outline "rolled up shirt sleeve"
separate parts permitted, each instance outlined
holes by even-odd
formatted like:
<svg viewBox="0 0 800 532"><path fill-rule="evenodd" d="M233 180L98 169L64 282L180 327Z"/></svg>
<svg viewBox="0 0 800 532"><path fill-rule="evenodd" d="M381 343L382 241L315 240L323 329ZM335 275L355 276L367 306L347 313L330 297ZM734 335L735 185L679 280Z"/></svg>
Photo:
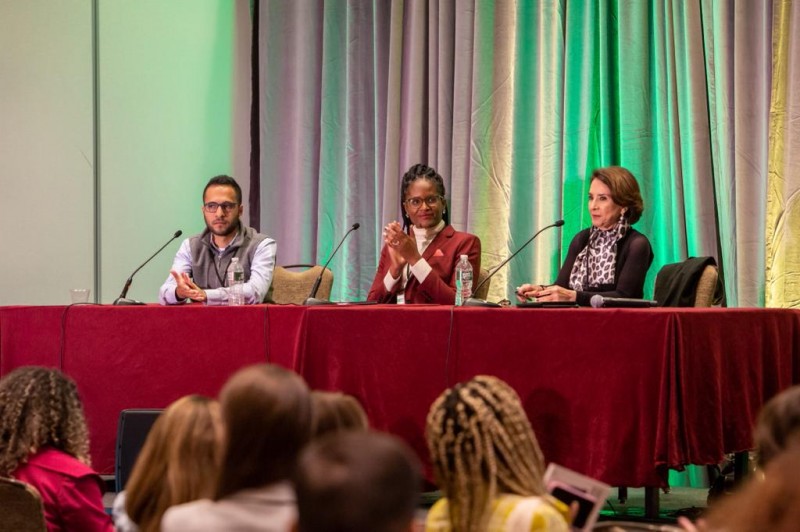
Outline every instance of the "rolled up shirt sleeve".
<svg viewBox="0 0 800 532"><path fill-rule="evenodd" d="M189 239L185 239L182 243L174 259L171 270L180 273L191 273L192 269L192 262ZM176 295L177 284L171 273L159 290L159 304L164 305L184 304L187 300L179 300Z"/></svg>
<svg viewBox="0 0 800 532"><path fill-rule="evenodd" d="M395 286L400 280L401 277L396 278L392 277L391 273L388 270L383 281L385 288L387 292L392 292Z"/></svg>

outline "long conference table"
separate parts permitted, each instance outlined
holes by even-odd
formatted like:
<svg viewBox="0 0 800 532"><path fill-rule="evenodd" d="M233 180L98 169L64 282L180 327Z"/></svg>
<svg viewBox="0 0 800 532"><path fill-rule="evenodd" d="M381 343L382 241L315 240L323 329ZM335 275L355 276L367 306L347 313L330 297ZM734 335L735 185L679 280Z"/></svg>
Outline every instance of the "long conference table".
<svg viewBox="0 0 800 532"><path fill-rule="evenodd" d="M179 307L74 305L69 307L0 307L0 376L19 366L35 364L61 368L78 383L90 428L93 466L102 473L113 473L117 422L121 409L160 408L189 393L216 396L227 378L245 365L270 362L298 371L313 389L340 390L360 399L374 428L396 434L409 443L428 466L424 434L426 416L431 402L447 387L478 374L492 374L508 382L519 394L547 459L616 486L665 486L668 468L719 462L724 454L750 449L753 421L764 402L783 389L800 382L800 311L775 309L490 309L413 305L295 307L291 306L210 307L191 305Z"/></svg>

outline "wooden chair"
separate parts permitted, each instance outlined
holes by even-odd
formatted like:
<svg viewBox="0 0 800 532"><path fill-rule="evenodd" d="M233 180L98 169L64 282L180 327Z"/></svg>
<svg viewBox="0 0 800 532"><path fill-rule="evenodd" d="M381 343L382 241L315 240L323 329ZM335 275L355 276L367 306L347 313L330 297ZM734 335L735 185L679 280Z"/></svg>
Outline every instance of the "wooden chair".
<svg viewBox="0 0 800 532"><path fill-rule="evenodd" d="M0 477L0 526L0 530L4 530L20 532L46 532L45 516L41 498L38 492L30 485L10 478Z"/></svg>
<svg viewBox="0 0 800 532"><path fill-rule="evenodd" d="M657 274L654 285L654 297L661 306L674 307L709 307L719 304L724 305L724 291L716 262L712 257L692 257L678 263L664 265Z"/></svg>
<svg viewBox="0 0 800 532"><path fill-rule="evenodd" d="M298 265L276 266L273 277L271 303L280 304L302 304L308 296L313 285L322 270L322 265L299 264ZM320 299L329 299L334 279L333 272L327 268L322 276L322 280L316 297ZM305 271L297 272L289 271L296 268L306 268Z"/></svg>
<svg viewBox="0 0 800 532"><path fill-rule="evenodd" d="M718 267L711 265L705 267L697 284L694 307L710 307L714 305L717 298L716 294L718 290L719 278Z"/></svg>

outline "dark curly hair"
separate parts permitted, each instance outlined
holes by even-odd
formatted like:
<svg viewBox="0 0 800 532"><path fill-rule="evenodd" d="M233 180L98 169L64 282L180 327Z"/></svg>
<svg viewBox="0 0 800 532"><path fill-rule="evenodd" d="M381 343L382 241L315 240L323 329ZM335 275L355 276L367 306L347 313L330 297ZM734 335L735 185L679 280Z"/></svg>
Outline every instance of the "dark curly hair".
<svg viewBox="0 0 800 532"><path fill-rule="evenodd" d="M0 380L0 475L8 476L30 457L44 447L51 447L62 451L89 465L89 439L84 413L75 382L56 369L31 366L16 369Z"/></svg>
<svg viewBox="0 0 800 532"><path fill-rule="evenodd" d="M404 206L405 196L408 189L411 183L419 179L425 179L431 181L435 186L439 195L445 199L445 188L443 178L439 175L435 169L424 164L419 163L414 165L404 174L402 179L400 199L404 230L408 228L411 224L410 217L406 214ZM443 219L446 225L449 225L449 214L446 208L443 213Z"/></svg>

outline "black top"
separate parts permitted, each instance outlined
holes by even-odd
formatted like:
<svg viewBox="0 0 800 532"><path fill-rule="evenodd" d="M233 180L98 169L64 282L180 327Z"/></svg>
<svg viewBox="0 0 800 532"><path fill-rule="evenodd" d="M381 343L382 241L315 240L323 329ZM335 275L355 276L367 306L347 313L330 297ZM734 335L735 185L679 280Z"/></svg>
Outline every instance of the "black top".
<svg viewBox="0 0 800 532"><path fill-rule="evenodd" d="M615 270L615 283L602 285L595 287L588 287L583 291L576 291L576 302L582 306L590 306L591 297L596 294L607 297L643 298L643 289L646 275L654 256L649 241L645 235L631 228L628 233L617 242L617 248ZM576 234L571 242L565 261L560 270L555 284L565 288L569 288L569 281L576 257L588 243L591 229L586 229Z"/></svg>

